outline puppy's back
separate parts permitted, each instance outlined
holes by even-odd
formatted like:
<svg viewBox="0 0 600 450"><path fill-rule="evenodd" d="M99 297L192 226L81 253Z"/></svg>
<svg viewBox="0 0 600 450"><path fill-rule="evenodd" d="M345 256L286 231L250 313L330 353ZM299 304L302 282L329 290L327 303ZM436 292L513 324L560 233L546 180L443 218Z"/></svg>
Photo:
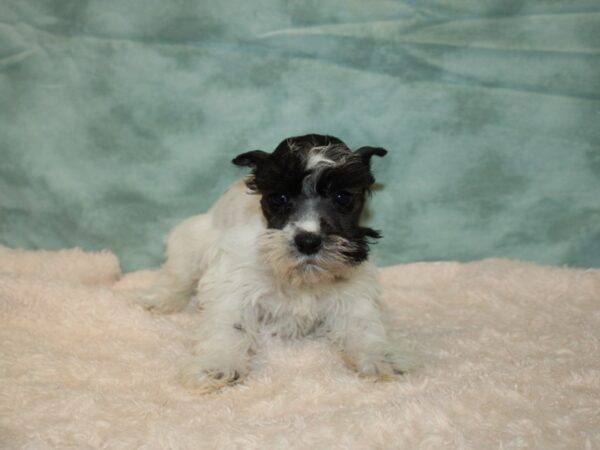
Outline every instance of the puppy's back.
<svg viewBox="0 0 600 450"><path fill-rule="evenodd" d="M260 205L260 195L251 193L246 186L243 180L238 180L225 192L211 208L208 213L212 219L212 223L215 228L220 230L244 225L259 219L264 221Z"/></svg>

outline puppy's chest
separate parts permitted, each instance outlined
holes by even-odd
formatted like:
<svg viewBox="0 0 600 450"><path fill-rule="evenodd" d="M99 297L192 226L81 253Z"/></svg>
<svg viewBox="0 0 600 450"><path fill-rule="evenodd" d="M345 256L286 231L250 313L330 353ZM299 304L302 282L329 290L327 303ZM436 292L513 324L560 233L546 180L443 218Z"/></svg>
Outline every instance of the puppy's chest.
<svg viewBox="0 0 600 450"><path fill-rule="evenodd" d="M270 293L260 298L252 307L256 326L262 331L286 338L295 338L305 336L314 332L322 326L330 312L335 299L330 294L296 291L287 293L277 292Z"/></svg>

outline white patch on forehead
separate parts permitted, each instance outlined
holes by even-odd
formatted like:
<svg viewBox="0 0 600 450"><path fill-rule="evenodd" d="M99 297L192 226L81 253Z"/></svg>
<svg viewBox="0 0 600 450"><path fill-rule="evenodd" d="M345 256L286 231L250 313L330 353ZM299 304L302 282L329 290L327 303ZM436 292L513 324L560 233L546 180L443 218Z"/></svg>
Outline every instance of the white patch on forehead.
<svg viewBox="0 0 600 450"><path fill-rule="evenodd" d="M335 165L334 161L324 156L324 153L328 147L315 147L310 150L308 159L306 163L306 169L309 170L313 169L318 166L329 165Z"/></svg>

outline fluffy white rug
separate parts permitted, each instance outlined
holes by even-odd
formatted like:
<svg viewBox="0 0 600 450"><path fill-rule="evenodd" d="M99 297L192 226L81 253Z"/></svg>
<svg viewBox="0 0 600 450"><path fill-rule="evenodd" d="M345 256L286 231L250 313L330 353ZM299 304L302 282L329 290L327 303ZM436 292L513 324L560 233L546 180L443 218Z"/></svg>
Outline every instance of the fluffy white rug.
<svg viewBox="0 0 600 450"><path fill-rule="evenodd" d="M272 340L258 356L252 375L244 383L207 396L194 395L176 383L177 367L189 348L196 316L187 312L169 316L153 316L125 300L130 294L151 282L153 272L139 272L121 276L117 259L110 253L87 254L77 250L58 252L26 252L0 248L0 448L410 448L542 448L600 448L600 271L552 268L502 260L490 260L468 264L448 263L420 263L382 269L386 300L396 325L398 343L411 362L408 374L394 381L376 383L359 378L345 367L338 355L323 343L309 340L291 343Z"/></svg>

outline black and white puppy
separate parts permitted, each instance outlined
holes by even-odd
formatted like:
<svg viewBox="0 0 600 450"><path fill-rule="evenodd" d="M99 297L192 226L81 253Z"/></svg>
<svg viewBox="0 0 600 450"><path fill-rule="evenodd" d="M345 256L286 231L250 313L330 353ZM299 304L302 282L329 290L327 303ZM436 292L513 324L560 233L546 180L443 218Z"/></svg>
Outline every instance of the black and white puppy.
<svg viewBox="0 0 600 450"><path fill-rule="evenodd" d="M167 258L156 283L143 297L145 307L156 312L165 313L183 309L195 292L201 307L202 322L193 358L183 373L186 384L207 392L238 381L248 373L251 355L255 352L260 334L294 338L316 333L327 338L340 348L346 362L361 374L385 378L401 372L386 333L379 302L380 291L376 268L368 261L369 239L377 239L380 233L359 223L369 189L375 181L370 169L372 155L383 157L387 152L383 148L363 147L353 152L340 140L331 136L311 134L285 139L272 153L256 150L241 154L232 160L235 165L251 168L251 174L228 189L207 213L187 219L172 230L167 239Z"/></svg>

